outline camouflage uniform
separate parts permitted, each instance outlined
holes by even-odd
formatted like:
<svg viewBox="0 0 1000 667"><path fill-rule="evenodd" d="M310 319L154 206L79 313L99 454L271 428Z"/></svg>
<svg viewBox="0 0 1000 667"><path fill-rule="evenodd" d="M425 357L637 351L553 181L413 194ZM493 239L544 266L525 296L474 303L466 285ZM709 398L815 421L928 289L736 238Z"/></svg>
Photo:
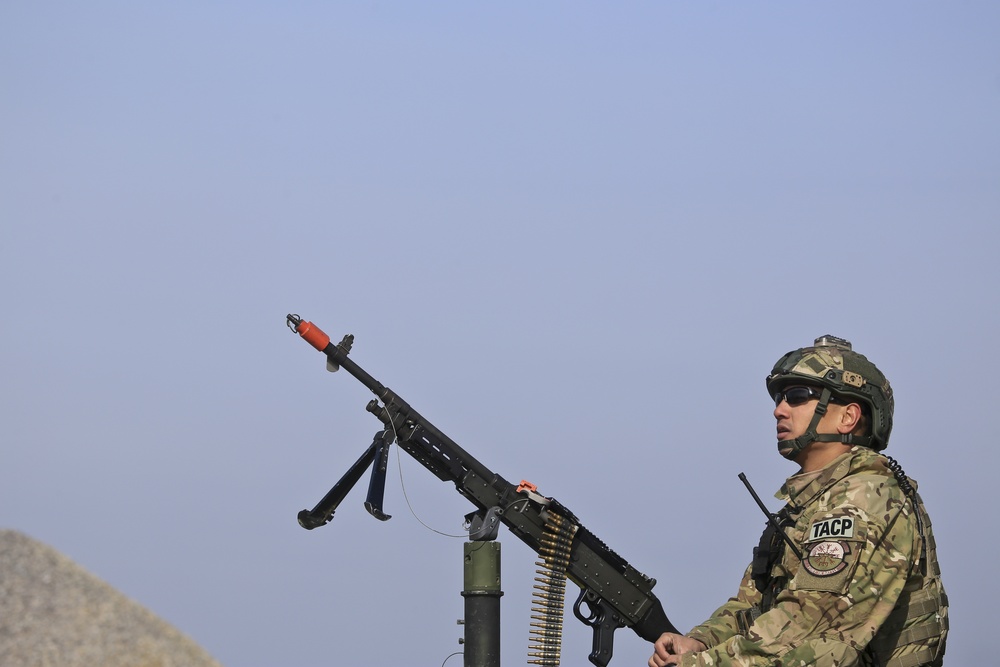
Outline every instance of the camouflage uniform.
<svg viewBox="0 0 1000 667"><path fill-rule="evenodd" d="M941 664L947 629L947 601L941 583L930 522L916 493L908 499L888 466L886 458L867 448L856 446L822 470L790 477L776 496L787 502L785 531L800 552L801 560L788 548L770 566L770 590L760 591L749 567L737 595L687 635L708 645L707 651L685 654L678 664L682 667L705 666L864 666L909 667ZM921 522L925 540L920 538Z"/></svg>

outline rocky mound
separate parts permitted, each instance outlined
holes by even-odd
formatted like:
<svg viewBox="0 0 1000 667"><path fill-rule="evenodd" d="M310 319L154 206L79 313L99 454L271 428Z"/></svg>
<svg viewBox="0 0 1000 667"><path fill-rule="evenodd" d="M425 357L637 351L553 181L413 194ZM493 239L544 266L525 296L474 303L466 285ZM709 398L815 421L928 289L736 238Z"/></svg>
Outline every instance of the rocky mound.
<svg viewBox="0 0 1000 667"><path fill-rule="evenodd" d="M0 531L0 664L4 667L221 667L218 663L195 643L172 626L53 549L16 531Z"/></svg>

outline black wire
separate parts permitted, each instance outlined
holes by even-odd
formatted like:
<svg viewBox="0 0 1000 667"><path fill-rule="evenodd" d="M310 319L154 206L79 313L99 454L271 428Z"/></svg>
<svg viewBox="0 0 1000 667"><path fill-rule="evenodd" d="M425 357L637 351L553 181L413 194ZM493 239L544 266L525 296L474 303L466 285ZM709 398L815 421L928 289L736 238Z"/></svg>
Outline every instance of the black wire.
<svg viewBox="0 0 1000 667"><path fill-rule="evenodd" d="M906 495L911 496L915 493L915 491L911 484L902 467L892 456L884 455L888 462L888 467L896 479L900 487Z"/></svg>
<svg viewBox="0 0 1000 667"><path fill-rule="evenodd" d="M926 562L927 544L925 533L924 524L919 505L918 505L916 492L901 466L892 456L884 455L888 462L887 466L896 479L899 486L906 496L910 499L916 519L918 532L921 542L920 564L922 568L926 569Z"/></svg>

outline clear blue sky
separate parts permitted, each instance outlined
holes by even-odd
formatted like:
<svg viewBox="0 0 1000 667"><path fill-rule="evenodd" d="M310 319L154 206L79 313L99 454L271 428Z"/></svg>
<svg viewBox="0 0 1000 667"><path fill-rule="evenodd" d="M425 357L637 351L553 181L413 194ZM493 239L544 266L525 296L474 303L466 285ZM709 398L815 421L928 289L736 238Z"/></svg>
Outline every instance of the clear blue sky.
<svg viewBox="0 0 1000 667"><path fill-rule="evenodd" d="M528 478L573 510L591 530L647 575L676 625L689 629L734 592L764 522L736 477L743 470L766 499L795 468L777 456L764 376L781 354L827 332L848 338L887 373L897 393L896 427L889 450L917 480L932 515L952 608L949 664L992 663L995 494L1000 198L1000 5L991 2L775 3L661 2L592 3L118 2L4 3L0 10L0 452L0 524L47 542L189 634L228 667L438 665L460 646L462 539L440 537L415 520L454 534L470 505L408 457L391 463L385 525L364 513L362 485L323 530L302 531L294 515L318 501L368 444L379 423L363 409L371 396L347 374L326 374L321 356L288 332L283 317L297 311L335 337L355 333L354 359L510 481ZM504 534L503 664L524 664L534 556L512 537ZM562 658L584 665L590 631L568 617ZM644 665L650 646L623 629L612 665Z"/></svg>

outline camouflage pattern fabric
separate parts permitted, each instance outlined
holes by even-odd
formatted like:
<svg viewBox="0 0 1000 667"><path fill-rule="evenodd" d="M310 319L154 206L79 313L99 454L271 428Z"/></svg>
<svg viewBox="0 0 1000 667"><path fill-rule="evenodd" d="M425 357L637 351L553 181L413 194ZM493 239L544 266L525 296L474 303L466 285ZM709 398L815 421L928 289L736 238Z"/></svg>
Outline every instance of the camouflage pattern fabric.
<svg viewBox="0 0 1000 667"><path fill-rule="evenodd" d="M682 667L857 666L915 667L941 664L947 632L947 602L941 582L930 523L919 499L916 509L904 494L882 456L866 448L856 447L819 472L798 474L788 479L776 496L800 510L793 514L795 525L785 529L801 553L801 562L788 547L771 572L778 589L771 609L761 610L762 592L757 590L748 567L736 596L715 611L711 618L687 634L710 647L706 651L686 654L678 664ZM918 531L917 510L921 515L927 547L925 561L921 563L922 543Z"/></svg>

